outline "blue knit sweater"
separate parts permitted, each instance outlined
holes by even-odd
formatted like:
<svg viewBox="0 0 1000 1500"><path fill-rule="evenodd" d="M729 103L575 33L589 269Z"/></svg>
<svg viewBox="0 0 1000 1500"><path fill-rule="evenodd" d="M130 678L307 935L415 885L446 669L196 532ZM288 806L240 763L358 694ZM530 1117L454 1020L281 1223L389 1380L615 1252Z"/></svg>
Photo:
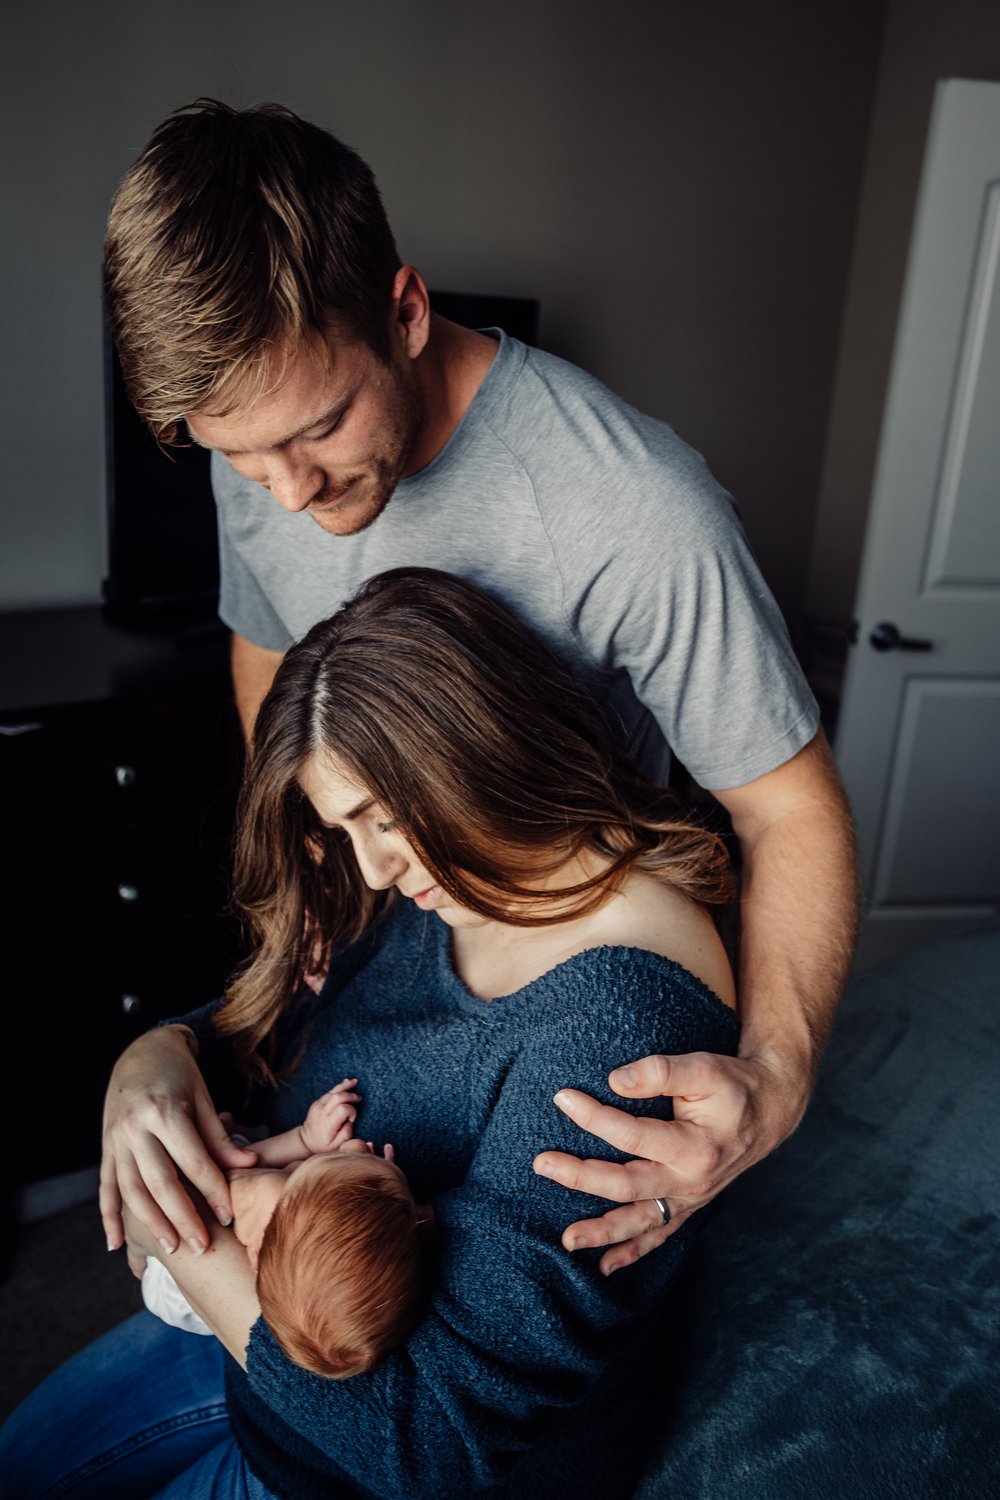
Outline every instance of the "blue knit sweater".
<svg viewBox="0 0 1000 1500"><path fill-rule="evenodd" d="M227 1378L231 1424L252 1468L273 1491L292 1500L351 1495L448 1500L483 1495L612 1500L631 1492L642 1457L643 1354L688 1237L686 1226L659 1250L607 1279L598 1272L596 1250L568 1254L560 1245L561 1230L574 1219L605 1211L608 1204L570 1191L532 1173L534 1154L551 1148L621 1160L599 1141L582 1135L551 1102L554 1091L568 1085L620 1104L606 1084L610 1068L647 1053L707 1050L734 1055L739 1032L733 1013L695 977L673 962L637 948L601 947L577 955L511 996L483 1002L470 993L452 969L449 927L408 904L336 962L321 997L305 1005L286 1041L290 1049L307 1026L308 1046L299 1070L268 1101L270 1127L282 1131L302 1120L310 1102L340 1076L358 1076L364 1097L356 1131L377 1143L392 1141L418 1201L433 1201L441 1234L441 1256L429 1312L407 1343L372 1371L338 1383L311 1375L286 1360L262 1319L251 1330L246 1373L229 1360ZM204 1014L189 1018L203 1041L203 1064L211 1087L223 1088L220 1049ZM646 1113L669 1114L667 1100L646 1105Z"/></svg>

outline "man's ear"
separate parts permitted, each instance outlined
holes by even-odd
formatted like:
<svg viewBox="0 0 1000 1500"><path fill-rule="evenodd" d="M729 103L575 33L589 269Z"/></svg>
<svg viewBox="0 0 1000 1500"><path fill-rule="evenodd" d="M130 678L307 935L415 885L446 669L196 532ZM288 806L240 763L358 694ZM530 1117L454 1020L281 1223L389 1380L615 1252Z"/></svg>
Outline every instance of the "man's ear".
<svg viewBox="0 0 1000 1500"><path fill-rule="evenodd" d="M401 340L403 351L409 358L414 359L426 348L430 326L430 307L428 290L419 272L414 266L402 266L396 274L393 285L393 305L395 324Z"/></svg>

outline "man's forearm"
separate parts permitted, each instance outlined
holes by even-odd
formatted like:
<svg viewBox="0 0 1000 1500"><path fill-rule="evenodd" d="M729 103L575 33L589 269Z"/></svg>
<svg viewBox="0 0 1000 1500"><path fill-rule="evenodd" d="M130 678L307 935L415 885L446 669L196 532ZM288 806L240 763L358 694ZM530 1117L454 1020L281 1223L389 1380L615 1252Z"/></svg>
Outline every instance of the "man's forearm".
<svg viewBox="0 0 1000 1500"><path fill-rule="evenodd" d="M772 1059L786 1068L801 1066L811 1082L825 1045L853 956L858 911L855 845L848 806L823 741L804 754L806 775L785 802L778 800L770 817L733 816L743 854L739 988L743 1035L740 1055Z"/></svg>
<svg viewBox="0 0 1000 1500"><path fill-rule="evenodd" d="M852 960L857 922L857 903L853 848L849 824L819 814L769 829L745 855L741 898L742 928L739 968L740 1011L743 1024L741 1055L801 1059L812 1077L821 1057Z"/></svg>
<svg viewBox="0 0 1000 1500"><path fill-rule="evenodd" d="M231 670L237 709L245 739L249 745L256 716L261 703L269 690L275 674L283 658L283 653L264 649L234 631L231 642Z"/></svg>

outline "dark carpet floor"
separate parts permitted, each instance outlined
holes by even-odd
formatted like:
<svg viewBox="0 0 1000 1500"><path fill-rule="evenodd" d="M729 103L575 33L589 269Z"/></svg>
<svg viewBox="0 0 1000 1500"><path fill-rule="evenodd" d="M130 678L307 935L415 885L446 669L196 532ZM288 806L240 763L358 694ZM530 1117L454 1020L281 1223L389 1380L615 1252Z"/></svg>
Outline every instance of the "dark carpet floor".
<svg viewBox="0 0 1000 1500"><path fill-rule="evenodd" d="M25 1395L69 1356L141 1306L139 1286L129 1272L124 1253L110 1255L106 1249L96 1201L69 1208L42 1221L22 1228L17 1235L11 1273L0 1289L0 1420L4 1419Z"/></svg>

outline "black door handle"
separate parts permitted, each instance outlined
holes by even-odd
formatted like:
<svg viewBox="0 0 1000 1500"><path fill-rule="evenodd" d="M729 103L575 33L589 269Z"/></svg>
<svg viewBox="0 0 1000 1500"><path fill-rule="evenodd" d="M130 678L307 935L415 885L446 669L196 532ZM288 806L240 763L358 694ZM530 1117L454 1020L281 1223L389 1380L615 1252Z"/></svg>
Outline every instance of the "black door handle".
<svg viewBox="0 0 1000 1500"><path fill-rule="evenodd" d="M879 622L870 633L869 640L872 647L881 652L895 650L923 652L933 650L933 642L929 640L903 637L893 622Z"/></svg>

